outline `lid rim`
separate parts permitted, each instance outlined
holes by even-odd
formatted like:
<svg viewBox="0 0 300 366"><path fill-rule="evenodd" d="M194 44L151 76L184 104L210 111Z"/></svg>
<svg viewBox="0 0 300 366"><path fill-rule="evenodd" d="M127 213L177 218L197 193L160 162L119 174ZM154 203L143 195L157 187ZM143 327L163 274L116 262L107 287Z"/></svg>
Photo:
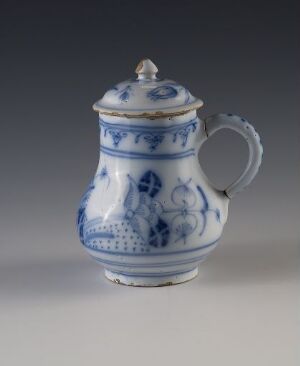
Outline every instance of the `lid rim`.
<svg viewBox="0 0 300 366"><path fill-rule="evenodd" d="M182 115L194 110L200 109L204 104L202 100L198 99L192 103L182 106L164 108L160 110L156 109L150 110L122 110L106 108L98 105L98 102L94 103L93 110L99 113L106 115L116 116L130 118L157 118L175 116Z"/></svg>

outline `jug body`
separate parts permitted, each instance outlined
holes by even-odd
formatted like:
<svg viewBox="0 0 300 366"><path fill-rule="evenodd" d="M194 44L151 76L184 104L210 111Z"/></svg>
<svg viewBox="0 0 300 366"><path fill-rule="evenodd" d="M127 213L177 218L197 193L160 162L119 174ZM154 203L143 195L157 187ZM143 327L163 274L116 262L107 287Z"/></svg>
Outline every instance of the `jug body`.
<svg viewBox="0 0 300 366"><path fill-rule="evenodd" d="M127 284L150 286L182 282L194 277L197 273L199 265L216 246L227 218L228 199L224 193L216 190L210 185L200 168L198 160L198 149L206 138L204 124L197 116L195 110L183 115L157 119L122 118L104 115L99 115L100 137L100 157L97 171L87 192L82 199L78 217L78 229L81 241L87 250L94 258L105 266L106 276L115 281Z"/></svg>

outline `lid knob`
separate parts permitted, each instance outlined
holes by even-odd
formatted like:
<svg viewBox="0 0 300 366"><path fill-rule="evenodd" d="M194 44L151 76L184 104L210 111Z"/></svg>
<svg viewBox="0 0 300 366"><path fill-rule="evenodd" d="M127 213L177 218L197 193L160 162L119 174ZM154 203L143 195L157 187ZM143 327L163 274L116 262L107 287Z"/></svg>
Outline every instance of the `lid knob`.
<svg viewBox="0 0 300 366"><path fill-rule="evenodd" d="M149 59L142 59L137 66L135 71L138 75L137 79L140 80L155 80L156 78L156 74L158 71L158 70L155 64Z"/></svg>

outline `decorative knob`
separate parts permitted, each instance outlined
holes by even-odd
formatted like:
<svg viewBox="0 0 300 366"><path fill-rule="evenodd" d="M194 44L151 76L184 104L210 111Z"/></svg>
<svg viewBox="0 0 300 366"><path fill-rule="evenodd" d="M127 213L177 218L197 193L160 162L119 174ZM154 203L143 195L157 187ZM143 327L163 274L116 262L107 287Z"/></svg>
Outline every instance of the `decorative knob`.
<svg viewBox="0 0 300 366"><path fill-rule="evenodd" d="M158 69L154 63L149 59L142 59L137 66L135 71L138 75L137 79L140 80L155 80L156 78L156 74L158 71Z"/></svg>

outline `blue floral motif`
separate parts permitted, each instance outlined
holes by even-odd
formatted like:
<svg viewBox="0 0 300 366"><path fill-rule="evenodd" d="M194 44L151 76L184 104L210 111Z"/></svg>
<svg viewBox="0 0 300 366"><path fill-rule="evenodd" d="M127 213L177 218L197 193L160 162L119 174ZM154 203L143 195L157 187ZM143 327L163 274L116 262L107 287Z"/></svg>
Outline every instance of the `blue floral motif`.
<svg viewBox="0 0 300 366"><path fill-rule="evenodd" d="M147 97L154 101L165 99L175 98L176 97L178 93L176 89L173 86L166 84L165 85L157 87L158 88L153 89L147 93Z"/></svg>
<svg viewBox="0 0 300 366"><path fill-rule="evenodd" d="M150 133L147 131L131 131L135 134L135 138L134 140L135 144L138 144L140 140L140 138L144 135L145 135L143 140L147 142L149 146L149 150L152 152L153 151L161 144L165 137L163 134L151 133Z"/></svg>
<svg viewBox="0 0 300 366"><path fill-rule="evenodd" d="M95 187L94 182L95 181L92 181L89 186L87 190L82 197L80 202L80 206L78 210L77 217L77 229L80 239L80 240L83 244L83 231L84 225L87 220L85 210L90 197L91 193Z"/></svg>
<svg viewBox="0 0 300 366"><path fill-rule="evenodd" d="M145 192L152 198L158 193L162 186L160 178L154 173L153 172L149 170L142 176L139 182L138 187L139 191L141 192Z"/></svg>
<svg viewBox="0 0 300 366"><path fill-rule="evenodd" d="M144 139L149 145L149 149L150 151L154 151L159 144L161 144L164 139L164 136L162 135L153 134L149 134L145 136L144 135Z"/></svg>
<svg viewBox="0 0 300 366"><path fill-rule="evenodd" d="M150 230L149 241L149 245L156 247L162 247L167 245L170 232L169 229L168 224L160 218L159 218L156 224L151 226Z"/></svg>
<svg viewBox="0 0 300 366"><path fill-rule="evenodd" d="M197 228L200 229L199 236L202 236L205 230L207 222L207 212L211 211L215 212L217 221L220 222L220 209L210 209L207 198L202 188L198 184L196 187L201 196L202 206L200 210L194 207L197 201L196 195L194 191L190 186L192 182L191 178L185 182L178 178L179 183L173 190L171 194L171 200L177 208L173 209L164 209L164 213L178 213L172 220L171 230L177 235L176 241L183 240L185 245L187 237L193 233Z"/></svg>
<svg viewBox="0 0 300 366"><path fill-rule="evenodd" d="M184 245L188 236L193 233L197 226L198 222L196 215L193 213L198 211L193 209L196 203L196 196L193 190L189 186L191 182L191 178L186 182L184 182L180 179L178 179L179 184L173 190L171 194L171 199L174 204L178 207L177 211L180 212L172 219L172 228L177 236L176 241L183 240Z"/></svg>
<svg viewBox="0 0 300 366"><path fill-rule="evenodd" d="M108 176L108 172L106 166L104 166L101 170L99 174L99 176L101 180Z"/></svg>
<svg viewBox="0 0 300 366"><path fill-rule="evenodd" d="M116 129L110 129L109 132L113 140L113 143L114 147L118 147L119 144L121 140L125 137L127 137L127 133ZM106 134L106 130L104 135L105 136Z"/></svg>
<svg viewBox="0 0 300 366"><path fill-rule="evenodd" d="M132 92L132 87L129 85L127 86L122 89L117 91L116 93L118 96L120 101L123 102L128 102L129 99Z"/></svg>
<svg viewBox="0 0 300 366"><path fill-rule="evenodd" d="M135 135L134 136L134 140L135 144L138 144L142 138L148 145L149 149L151 152L155 151L158 146L164 141L167 135L171 135L173 143L176 143L177 139L181 141L181 146L184 147L186 146L190 133L194 133L197 129L198 119L196 118L187 122L177 125L165 126L157 127L147 126L128 125L114 124L106 122L100 119L100 128L103 128L104 132L104 137L106 137L108 133L112 138L114 147L118 147L121 140L127 137L131 134Z"/></svg>
<svg viewBox="0 0 300 366"><path fill-rule="evenodd" d="M138 185L129 174L128 176L129 182L129 189L123 205L126 209L125 217L129 222L133 230L141 237L145 244L148 244L155 247L163 247L167 245L170 232L168 225L160 216L162 209L160 202L154 200L153 198L159 191L162 185L160 179L156 174L149 170L140 178Z"/></svg>
<svg viewBox="0 0 300 366"><path fill-rule="evenodd" d="M184 104L189 104L191 100L191 95L189 91L185 87L180 85L175 82L169 81L162 79L156 79L156 81L161 82L165 82L164 84L146 92L145 96L153 101L162 100L173 98L181 94L184 99ZM134 95L134 84L141 82L136 79L129 79L127 85L121 84L123 85L116 85L112 87L108 90L118 97L119 101L122 103L128 102L131 96Z"/></svg>
<svg viewBox="0 0 300 366"><path fill-rule="evenodd" d="M140 251L145 253L155 249L164 247L172 243L181 242L185 245L192 234L202 236L207 226L208 212L214 213L216 221L221 223L220 210L211 208L206 195L201 186L193 183L192 179L184 180L178 178L178 182L171 191L170 198L171 206L167 206L165 201L161 202L157 198L163 187L160 177L151 170L147 170L137 181L128 174L128 190L123 203L125 214L116 216L114 223L101 219L95 230L88 227L94 220L87 221L85 210L92 191L95 187L96 179L104 181L110 178L106 166L103 166L82 198L77 219L77 226L81 242L93 239L92 246L97 249L96 237L109 251L112 244L117 250L120 244L124 246L124 251L128 250L127 244L129 240L134 242L133 251L137 250L137 245L141 246Z"/></svg>
<svg viewBox="0 0 300 366"><path fill-rule="evenodd" d="M96 176L99 177L100 181L105 180L107 180L107 188L108 188L110 183L110 179L107 168L105 165L100 171L100 173Z"/></svg>
<svg viewBox="0 0 300 366"><path fill-rule="evenodd" d="M176 235L175 242L182 240L185 245L188 237L197 229L199 230L199 236L203 235L207 222L207 213L210 211L215 212L216 220L220 223L220 209L210 209L207 198L202 188L198 184L196 187L201 199L202 205L200 209L195 207L197 201L196 193L190 186L192 182L191 178L185 182L178 178L179 185L175 186L171 194L171 200L175 207L171 208L164 207L162 203L154 199L162 187L161 179L153 172L148 170L140 179L137 184L129 174L129 189L124 202L124 206L126 210L125 219L128 220L132 228L142 239L144 243L156 247L162 247L167 245L170 233L172 232ZM174 214L170 224L169 224L161 217L167 214Z"/></svg>
<svg viewBox="0 0 300 366"><path fill-rule="evenodd" d="M193 233L198 224L196 216L193 214L187 213L185 214L180 214L174 217L172 221L172 227L174 231L177 236L176 242L182 240L183 240L184 244L186 244L187 237Z"/></svg>
<svg viewBox="0 0 300 366"><path fill-rule="evenodd" d="M188 137L190 132L195 132L197 127L197 123L195 122L178 129L174 134L173 137L173 142L176 142L177 138L177 136L180 136L182 142L180 146L185 147L187 143Z"/></svg>
<svg viewBox="0 0 300 366"><path fill-rule="evenodd" d="M84 226L87 221L86 213L85 211L92 192L94 190L95 186L95 180L98 176L100 180L108 179L107 189L110 183L110 179L106 166L104 166L100 171L100 172L92 181L89 185L87 190L83 195L80 202L80 206L78 210L77 217L77 229L80 239L80 240L83 244L84 240L83 235Z"/></svg>

